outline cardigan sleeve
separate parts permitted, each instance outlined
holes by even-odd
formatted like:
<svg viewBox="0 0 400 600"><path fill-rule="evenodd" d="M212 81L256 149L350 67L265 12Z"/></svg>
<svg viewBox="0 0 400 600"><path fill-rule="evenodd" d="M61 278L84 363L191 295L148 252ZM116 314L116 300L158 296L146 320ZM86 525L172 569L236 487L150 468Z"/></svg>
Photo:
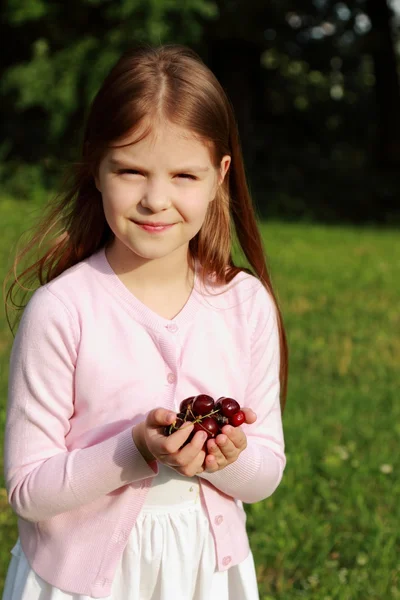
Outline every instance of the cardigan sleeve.
<svg viewBox="0 0 400 600"><path fill-rule="evenodd" d="M280 382L279 378L280 358L279 332L275 304L262 283L256 294L249 321L251 333L251 356L250 373L246 393L245 406L252 408L257 415L257 421L251 425L243 424L242 428L247 437L247 447L234 463L215 473L204 472L199 475L226 494L246 503L254 503L269 497L276 489L281 481L286 463L280 401Z"/></svg>
<svg viewBox="0 0 400 600"><path fill-rule="evenodd" d="M66 437L70 429L70 419L74 412L74 374L77 357L79 338L78 326L64 303L44 286L35 292L25 309L14 342L10 359L8 393L4 451L4 470L9 502L16 514L26 520L35 522L46 519L86 504L127 484L154 476L159 471L156 462L147 463L133 442L131 431L133 425L101 442L86 448L69 451L66 445Z"/></svg>

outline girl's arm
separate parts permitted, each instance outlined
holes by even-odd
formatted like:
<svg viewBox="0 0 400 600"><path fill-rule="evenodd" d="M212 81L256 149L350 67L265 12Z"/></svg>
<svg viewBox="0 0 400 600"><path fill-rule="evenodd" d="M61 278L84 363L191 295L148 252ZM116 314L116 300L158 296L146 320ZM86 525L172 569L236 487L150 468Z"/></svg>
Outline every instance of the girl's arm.
<svg viewBox="0 0 400 600"><path fill-rule="evenodd" d="M247 437L247 447L239 456L236 461L222 469L213 473L202 472L199 476L205 479L226 494L246 503L258 502L270 496L276 489L281 481L286 462L280 403L280 393L279 370L280 365L279 336L275 306L266 289L260 284L251 314L251 367L244 405L253 409L257 416L256 423L241 426Z"/></svg>
<svg viewBox="0 0 400 600"><path fill-rule="evenodd" d="M74 412L74 375L77 356L78 336L75 324L67 308L54 294L44 287L35 292L25 310L14 342L10 361L8 402L5 434L4 469L9 502L17 515L29 521L40 521L84 505L127 484L153 476L159 471L155 462L148 463L136 446L132 437L133 422L127 420L125 429L112 437L86 448L68 451L65 441L70 429L70 419Z"/></svg>

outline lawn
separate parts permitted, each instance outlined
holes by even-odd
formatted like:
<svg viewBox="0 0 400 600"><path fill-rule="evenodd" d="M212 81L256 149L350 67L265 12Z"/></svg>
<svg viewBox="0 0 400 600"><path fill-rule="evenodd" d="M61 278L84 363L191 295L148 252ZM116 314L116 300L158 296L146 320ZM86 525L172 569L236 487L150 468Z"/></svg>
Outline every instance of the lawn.
<svg viewBox="0 0 400 600"><path fill-rule="evenodd" d="M399 231L392 230L274 222L262 225L263 237L274 284L283 310L290 351L289 393L284 418L287 465L281 485L272 497L263 502L247 507L249 532L258 572L261 600L386 600L400 598L400 403L397 398L400 388L400 252ZM3 281L18 235L29 226L33 208L38 211L40 206L5 198L0 201L0 276ZM3 586L12 547L17 537L16 519L7 504L2 476L0 482L1 521L0 526L0 590ZM8 360L12 339L2 309L0 323L0 346L1 442L3 437Z"/></svg>

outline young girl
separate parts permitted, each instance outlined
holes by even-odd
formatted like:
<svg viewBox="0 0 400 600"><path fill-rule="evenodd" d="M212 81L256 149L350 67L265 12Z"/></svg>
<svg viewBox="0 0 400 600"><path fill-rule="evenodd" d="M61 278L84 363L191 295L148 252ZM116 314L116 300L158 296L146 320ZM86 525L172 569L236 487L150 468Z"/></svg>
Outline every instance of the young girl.
<svg viewBox="0 0 400 600"><path fill-rule="evenodd" d="M55 201L26 251L41 251L38 261L26 269L18 281L38 278L40 283L24 310L11 353L5 444L5 475L9 501L18 518L19 537L13 549L3 600L87 600L94 597L121 600L257 600L258 594L253 558L248 544L243 503L254 503L269 497L280 483L286 462L281 414L286 399L287 347L281 315L270 281L246 181L235 122L230 105L218 81L193 51L179 45L136 49L126 52L107 76L91 107L84 137L82 158L64 195ZM205 432L198 431L186 445L194 425L187 423L167 438L163 428L174 421L182 399L200 394L234 397L244 409L246 423L236 428L226 424L219 435L205 442ZM231 219L241 246L254 272L235 266L231 252ZM51 230L55 234L43 251L43 240ZM12 297L15 279L5 298Z"/></svg>

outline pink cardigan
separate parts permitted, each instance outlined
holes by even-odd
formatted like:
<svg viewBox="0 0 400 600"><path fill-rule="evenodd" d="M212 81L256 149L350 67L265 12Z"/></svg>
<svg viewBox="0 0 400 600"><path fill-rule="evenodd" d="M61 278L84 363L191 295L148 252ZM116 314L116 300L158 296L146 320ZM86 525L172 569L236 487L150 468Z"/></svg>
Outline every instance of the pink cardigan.
<svg viewBox="0 0 400 600"><path fill-rule="evenodd" d="M254 425L243 425L249 445L236 462L219 472L200 476L201 489L216 544L218 569L223 570L242 561L249 550L242 503L254 503L269 497L279 485L286 463L279 396L279 342L275 308L271 298L257 278L241 271L219 296L201 288L197 263L195 286L190 298L179 314L172 321L159 316L133 296L113 271L102 249L35 291L24 312L11 353L5 444L5 475L9 501L17 516L21 544L31 566L44 580L66 591L101 598L110 594L116 568L152 481L159 471L156 460L149 466L133 443L131 430L153 407L162 406L177 411L181 399L203 392L217 398L223 395L236 398L241 405L251 407L259 417Z"/></svg>

